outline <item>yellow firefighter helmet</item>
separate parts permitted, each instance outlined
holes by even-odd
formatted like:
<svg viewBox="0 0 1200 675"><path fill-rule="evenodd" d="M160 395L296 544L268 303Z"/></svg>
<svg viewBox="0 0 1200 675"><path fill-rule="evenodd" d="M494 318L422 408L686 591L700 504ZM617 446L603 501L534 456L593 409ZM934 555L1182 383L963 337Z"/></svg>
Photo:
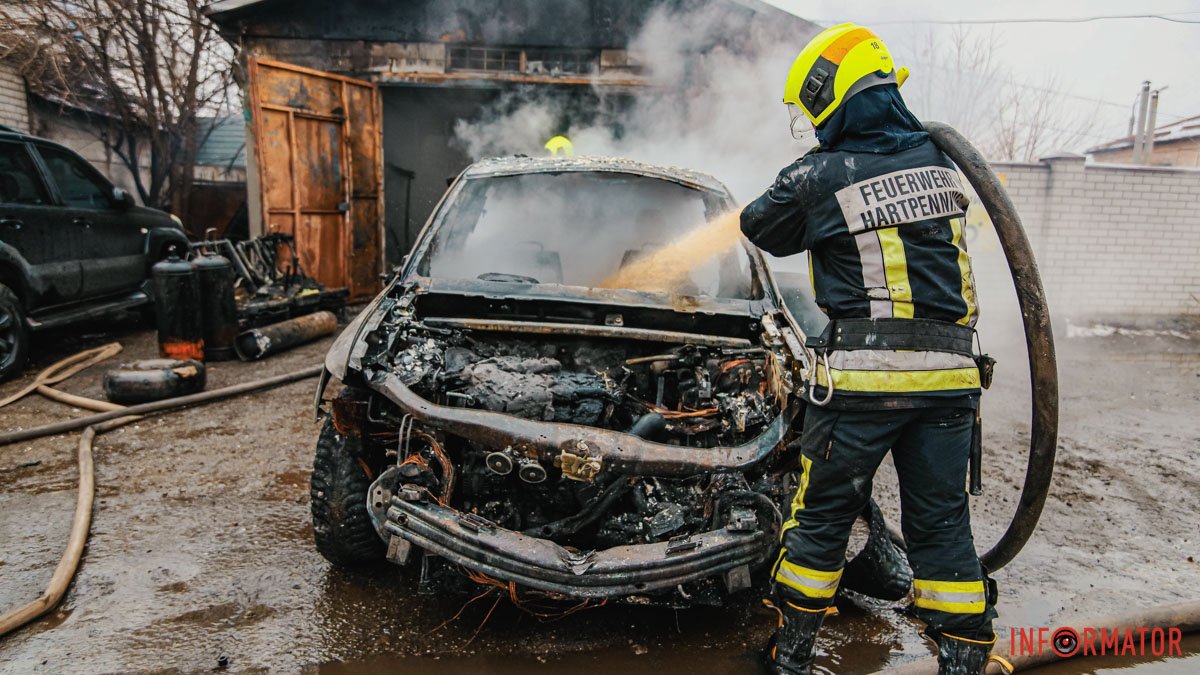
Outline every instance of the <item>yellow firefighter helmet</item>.
<svg viewBox="0 0 1200 675"><path fill-rule="evenodd" d="M796 122L801 114L815 127L819 127L847 100L855 94L869 87L892 83L902 84L908 73L907 68L895 68L889 50L879 37L869 29L852 23L844 23L825 30L812 39L796 58L787 77L783 99L792 113L794 134Z"/></svg>
<svg viewBox="0 0 1200 675"><path fill-rule="evenodd" d="M559 156L560 154L566 157L572 157L575 155L573 144L568 138L562 135L557 135L545 143L544 147L550 152L552 156Z"/></svg>

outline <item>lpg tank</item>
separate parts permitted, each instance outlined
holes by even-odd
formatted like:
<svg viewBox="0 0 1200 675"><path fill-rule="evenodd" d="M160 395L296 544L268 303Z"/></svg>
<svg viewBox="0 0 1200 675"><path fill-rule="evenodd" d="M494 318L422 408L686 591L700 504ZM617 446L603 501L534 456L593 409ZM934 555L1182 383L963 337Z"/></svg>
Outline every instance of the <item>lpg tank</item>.
<svg viewBox="0 0 1200 675"><path fill-rule="evenodd" d="M235 274L231 262L221 255L211 252L200 256L194 262L200 291L200 309L205 359L215 361L236 359L234 344L239 332L239 328L235 295Z"/></svg>
<svg viewBox="0 0 1200 675"><path fill-rule="evenodd" d="M204 344L201 311L201 298L196 270L192 263L179 257L173 250L169 257L155 264L151 270L153 282L156 320L160 355L166 358L204 360Z"/></svg>

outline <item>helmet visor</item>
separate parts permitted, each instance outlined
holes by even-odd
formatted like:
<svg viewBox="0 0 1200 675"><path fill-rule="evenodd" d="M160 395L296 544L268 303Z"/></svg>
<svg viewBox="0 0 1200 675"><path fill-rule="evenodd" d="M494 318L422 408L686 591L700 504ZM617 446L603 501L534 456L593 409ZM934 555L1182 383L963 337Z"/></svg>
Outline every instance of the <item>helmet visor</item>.
<svg viewBox="0 0 1200 675"><path fill-rule="evenodd" d="M807 148L815 147L819 144L816 136L815 129L808 118L803 112L798 105L789 102L787 105L790 117L790 129L792 137L798 141L805 144Z"/></svg>

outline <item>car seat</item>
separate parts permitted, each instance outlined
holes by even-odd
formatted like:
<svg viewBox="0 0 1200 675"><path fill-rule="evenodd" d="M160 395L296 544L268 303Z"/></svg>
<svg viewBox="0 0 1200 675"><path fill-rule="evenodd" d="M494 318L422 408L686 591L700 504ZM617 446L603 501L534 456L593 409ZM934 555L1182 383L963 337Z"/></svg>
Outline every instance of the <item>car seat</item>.
<svg viewBox="0 0 1200 675"><path fill-rule="evenodd" d="M545 251L541 242L531 241L523 241L515 243L507 243L494 248L486 264L487 273L515 275L536 279L540 283L563 283L563 269L559 253L555 251Z"/></svg>
<svg viewBox="0 0 1200 675"><path fill-rule="evenodd" d="M535 269L539 272L533 275L543 283L563 283L563 269L559 252L555 251L547 251L541 242L528 240L520 242L521 248L516 252L521 266L529 265L531 269Z"/></svg>

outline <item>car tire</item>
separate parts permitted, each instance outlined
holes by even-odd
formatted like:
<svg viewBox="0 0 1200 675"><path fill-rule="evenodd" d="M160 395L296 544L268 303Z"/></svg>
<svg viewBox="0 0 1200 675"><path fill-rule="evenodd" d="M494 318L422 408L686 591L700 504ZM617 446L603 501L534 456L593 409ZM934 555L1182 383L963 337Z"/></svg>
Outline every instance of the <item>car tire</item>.
<svg viewBox="0 0 1200 675"><path fill-rule="evenodd" d="M6 380L22 371L27 360L30 344L30 336L23 307L17 295L8 286L0 285L0 381Z"/></svg>
<svg viewBox="0 0 1200 675"><path fill-rule="evenodd" d="M367 495L371 482L355 453L359 440L337 434L331 419L326 418L317 443L311 480L311 504L313 531L317 549L328 561L339 567L354 568L381 561L385 553L384 544L376 532L367 511Z"/></svg>
<svg viewBox="0 0 1200 675"><path fill-rule="evenodd" d="M195 394L204 390L206 379L206 368L203 362L187 359L147 359L124 364L106 373L103 379L103 386L106 397L111 402L123 405L134 405Z"/></svg>

